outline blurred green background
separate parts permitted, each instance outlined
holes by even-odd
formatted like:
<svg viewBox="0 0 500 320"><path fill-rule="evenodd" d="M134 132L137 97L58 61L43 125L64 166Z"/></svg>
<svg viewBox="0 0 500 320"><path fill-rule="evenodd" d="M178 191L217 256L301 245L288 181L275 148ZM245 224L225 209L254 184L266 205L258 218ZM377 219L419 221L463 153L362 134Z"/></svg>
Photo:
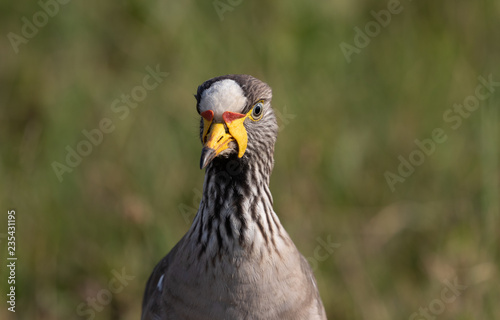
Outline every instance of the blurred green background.
<svg viewBox="0 0 500 320"><path fill-rule="evenodd" d="M281 129L275 151L276 163L271 183L277 214L303 254L312 262L329 319L421 319L420 308L439 319L500 319L499 243L500 209L500 140L499 119L500 86L491 86L492 93L471 112L458 114L462 123L455 129L442 117L457 104L473 101L480 76L500 82L500 1L402 1L389 23L377 31L373 11L378 12L396 4L392 1L194 1L140 1L106 2L91 0L58 4L57 11L45 21L38 3L5 1L0 4L0 48L0 163L1 319L139 319L143 289L153 267L186 232L198 204L204 172L198 169L201 147L198 137L199 120L193 96L198 85L211 77L232 73L248 73L271 84ZM59 181L52 166L55 161L66 165L67 147L75 149L86 138L81 131L96 129L103 118L111 120L115 128ZM17 210L17 307L15 315L7 311L6 227L8 209ZM384 174L389 171L397 175L401 160L419 148L413 141L428 139L435 128L442 128L447 137L408 177L390 187ZM113 102L141 87L148 66L157 67L169 75L122 119L112 108ZM340 44L355 46L356 27L363 31L368 24L372 36L346 60ZM119 292L110 293L110 282L119 272L127 275ZM28 26L24 43L19 41L34 15L40 26L35 36ZM446 296L442 296L449 282L468 286ZM341 245L327 253L320 244L329 241Z"/></svg>

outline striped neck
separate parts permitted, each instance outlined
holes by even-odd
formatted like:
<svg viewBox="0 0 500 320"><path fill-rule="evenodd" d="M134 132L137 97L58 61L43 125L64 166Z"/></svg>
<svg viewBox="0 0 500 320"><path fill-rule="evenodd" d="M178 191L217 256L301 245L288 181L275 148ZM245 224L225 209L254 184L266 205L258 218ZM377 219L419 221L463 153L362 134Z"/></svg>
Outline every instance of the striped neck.
<svg viewBox="0 0 500 320"><path fill-rule="evenodd" d="M288 237L272 207L273 201L269 186L269 180L273 164L272 149L254 158L251 155L256 153L249 149L246 157L239 159L236 155L225 158L217 158L207 167L204 184L202 201L190 231L190 238L196 242L199 249L198 258L206 256L214 261L225 254L233 255L258 253L262 256L262 248L265 247L269 250L277 250L277 242L285 242Z"/></svg>

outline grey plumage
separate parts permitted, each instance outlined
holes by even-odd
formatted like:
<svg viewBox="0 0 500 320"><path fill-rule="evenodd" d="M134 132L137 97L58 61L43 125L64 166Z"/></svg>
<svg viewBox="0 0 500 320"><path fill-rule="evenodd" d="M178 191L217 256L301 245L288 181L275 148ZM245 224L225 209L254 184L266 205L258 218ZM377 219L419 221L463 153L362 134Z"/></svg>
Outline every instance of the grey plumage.
<svg viewBox="0 0 500 320"><path fill-rule="evenodd" d="M260 102L263 108L261 117L258 121L253 117L244 118L243 126L248 136L248 143L242 158L238 157L238 149L244 147L238 139L229 141L227 149L207 163L202 199L196 216L188 232L162 261L158 263L148 281L144 295L142 319L197 319L303 319L313 320L326 319L325 313L311 268L296 248L273 209L269 181L273 165L273 154L278 128L271 104L272 92L268 85L248 75L228 75L208 80L199 87L196 95L198 112L207 107L202 102L210 91L210 101L228 102L227 98L219 95L233 95L245 103L232 107L240 109L239 114L257 113L254 107ZM205 144L204 128L209 122L201 120L200 138ZM215 108L214 124L222 111ZM238 96L238 85L245 98ZM227 133L232 127L224 124ZM212 86L217 83L220 88L216 90Z"/></svg>

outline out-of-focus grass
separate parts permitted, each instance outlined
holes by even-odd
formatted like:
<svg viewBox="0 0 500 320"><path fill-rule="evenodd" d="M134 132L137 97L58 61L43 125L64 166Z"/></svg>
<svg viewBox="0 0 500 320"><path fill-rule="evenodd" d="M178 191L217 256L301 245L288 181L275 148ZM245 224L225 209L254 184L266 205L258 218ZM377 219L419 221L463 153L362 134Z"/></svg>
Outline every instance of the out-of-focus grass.
<svg viewBox="0 0 500 320"><path fill-rule="evenodd" d="M316 274L329 319L407 319L421 307L438 306L445 279L469 285L454 302L446 304L438 319L500 319L499 244L499 115L500 87L454 131L443 119L444 112L474 93L480 75L500 81L499 53L500 7L497 1L402 1L403 11L347 64L339 46L342 41L353 45L354 29L374 20L369 11L386 9L387 2L365 1L308 2L292 1L278 3L243 1L220 20L210 1L163 2L130 0L117 4L96 1L70 2L15 54L6 36L10 32L20 33L23 15L30 18L40 9L36 3L0 3L1 29L4 36L0 44L0 193L2 217L10 207L17 210L17 313L19 319L82 319L76 308L88 298L97 298L113 277L112 270L124 270L135 278L96 314L96 319L138 319L144 285L155 263L169 251L189 227L178 208L197 207L197 194L202 186L203 172L199 170L198 120L192 95L199 84L210 77L231 73L249 73L273 86L275 110L295 116L284 119L276 148L276 163L271 184L277 213L304 255L312 258L320 237L341 244L325 261L318 261ZM64 163L67 145L73 148L84 139L81 131L96 128L102 118L109 117L117 127L60 183L50 165L55 161ZM413 140L430 138L434 128L443 128L448 137L393 193L385 182L384 171L397 172L399 154L406 158L416 147ZM110 109L113 101L142 83L146 67L158 65L170 75L122 120ZM0 319L14 318L2 302ZM2 266L2 292L8 288ZM0 255L5 262L5 248Z"/></svg>

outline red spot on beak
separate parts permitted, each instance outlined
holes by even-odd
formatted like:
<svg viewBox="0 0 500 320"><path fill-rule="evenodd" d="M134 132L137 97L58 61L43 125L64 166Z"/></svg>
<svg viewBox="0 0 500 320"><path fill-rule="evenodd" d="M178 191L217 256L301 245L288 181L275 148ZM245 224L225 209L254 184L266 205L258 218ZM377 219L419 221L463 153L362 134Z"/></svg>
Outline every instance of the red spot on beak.
<svg viewBox="0 0 500 320"><path fill-rule="evenodd" d="M222 116L224 121L228 124L235 120L242 118L246 116L247 115L233 112L225 111Z"/></svg>
<svg viewBox="0 0 500 320"><path fill-rule="evenodd" d="M202 111L201 116L208 121L212 121L214 117L214 112L212 110L208 110L203 112Z"/></svg>

